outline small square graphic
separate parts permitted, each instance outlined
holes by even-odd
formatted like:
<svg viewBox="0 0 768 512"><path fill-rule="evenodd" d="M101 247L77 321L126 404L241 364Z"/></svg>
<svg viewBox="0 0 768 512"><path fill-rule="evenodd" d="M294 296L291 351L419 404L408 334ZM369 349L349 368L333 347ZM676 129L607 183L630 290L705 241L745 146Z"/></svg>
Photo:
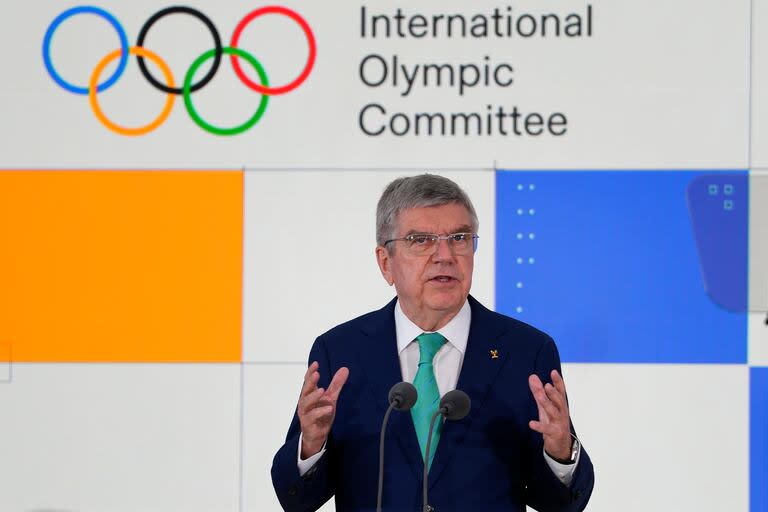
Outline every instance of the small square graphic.
<svg viewBox="0 0 768 512"><path fill-rule="evenodd" d="M733 201L731 200L725 200L723 203L723 209L726 211L732 211L734 206Z"/></svg>
<svg viewBox="0 0 768 512"><path fill-rule="evenodd" d="M709 194L714 196L718 195L718 185L716 184L710 184L708 188Z"/></svg>
<svg viewBox="0 0 768 512"><path fill-rule="evenodd" d="M734 191L734 186L731 184L725 184L723 188L723 191L725 195L733 195Z"/></svg>
<svg viewBox="0 0 768 512"><path fill-rule="evenodd" d="M0 342L0 384L6 383L10 383L12 374L11 371L11 347L10 343Z"/></svg>

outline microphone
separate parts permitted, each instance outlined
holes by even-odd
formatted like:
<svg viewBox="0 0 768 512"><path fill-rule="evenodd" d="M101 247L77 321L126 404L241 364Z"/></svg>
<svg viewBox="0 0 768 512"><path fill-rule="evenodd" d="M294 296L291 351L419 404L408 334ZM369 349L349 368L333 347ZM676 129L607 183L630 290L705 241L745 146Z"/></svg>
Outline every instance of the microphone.
<svg viewBox="0 0 768 512"><path fill-rule="evenodd" d="M399 382L390 389L388 396L389 406L386 412L382 423L379 448L379 469L378 482L377 505L376 511L381 512L382 501L383 481L384 455L384 443L386 427L392 410L407 411L411 409L417 400L418 394L416 389L411 383L405 382Z"/></svg>
<svg viewBox="0 0 768 512"><path fill-rule="evenodd" d="M423 512L433 512L434 510L428 503L428 482L429 460L434 423L439 415L442 415L446 420L457 421L462 419L467 416L471 408L471 401L468 395L462 391L457 389L448 392L441 399L438 410L433 415L430 424L429 433L427 439L423 478Z"/></svg>
<svg viewBox="0 0 768 512"><path fill-rule="evenodd" d="M471 406L471 401L468 395L464 392L460 390L452 390L445 394L440 402L439 411L444 415L447 420L457 421L463 419L469 413Z"/></svg>
<svg viewBox="0 0 768 512"><path fill-rule="evenodd" d="M391 388L388 396L389 402L391 407L399 411L406 411L411 409L417 400L418 394L416 388L411 383L405 382L399 382Z"/></svg>

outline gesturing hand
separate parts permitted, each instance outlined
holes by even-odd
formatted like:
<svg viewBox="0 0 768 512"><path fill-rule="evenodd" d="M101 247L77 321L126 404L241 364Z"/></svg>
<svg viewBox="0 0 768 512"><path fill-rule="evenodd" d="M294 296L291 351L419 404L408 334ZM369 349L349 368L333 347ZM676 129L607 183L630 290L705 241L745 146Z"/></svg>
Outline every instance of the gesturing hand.
<svg viewBox="0 0 768 512"><path fill-rule="evenodd" d="M301 458L305 459L319 452L327 440L335 415L338 396L349 375L349 370L345 367L340 368L334 376L327 390L316 387L320 377L318 370L319 364L315 361L308 367L298 403L297 412L300 421L302 436Z"/></svg>
<svg viewBox="0 0 768 512"><path fill-rule="evenodd" d="M569 410L566 398L566 391L564 381L556 370L552 370L551 377L553 384L542 385L540 378L534 374L529 376L529 386L537 404L539 417L538 421L533 420L529 422L529 427L543 435L545 451L553 458L565 460L570 458L572 443L570 428Z"/></svg>

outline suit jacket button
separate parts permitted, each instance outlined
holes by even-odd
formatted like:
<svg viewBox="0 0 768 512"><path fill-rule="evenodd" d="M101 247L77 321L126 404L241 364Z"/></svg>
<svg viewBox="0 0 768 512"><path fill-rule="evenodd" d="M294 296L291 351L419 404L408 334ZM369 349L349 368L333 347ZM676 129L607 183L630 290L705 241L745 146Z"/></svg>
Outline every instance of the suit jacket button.
<svg viewBox="0 0 768 512"><path fill-rule="evenodd" d="M581 495L581 491L580 490L576 490L574 494L574 498L577 500L580 499Z"/></svg>
<svg viewBox="0 0 768 512"><path fill-rule="evenodd" d="M298 490L296 486L289 488L288 494L291 496L295 496L298 494Z"/></svg>

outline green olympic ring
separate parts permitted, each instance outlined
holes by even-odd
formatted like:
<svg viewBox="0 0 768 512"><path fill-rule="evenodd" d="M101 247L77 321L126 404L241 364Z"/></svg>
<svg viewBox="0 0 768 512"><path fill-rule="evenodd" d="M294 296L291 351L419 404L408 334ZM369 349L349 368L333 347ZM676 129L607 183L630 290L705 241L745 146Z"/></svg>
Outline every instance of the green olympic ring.
<svg viewBox="0 0 768 512"><path fill-rule="evenodd" d="M203 120L196 110L191 99L191 91L194 74L205 61L215 56L217 50L214 48L200 55L193 63L187 72L184 81L182 94L186 108L190 116L197 125L210 133L218 135L235 135L244 132L256 124L265 112L270 96L263 94L258 108L253 116L241 125L229 128L221 128L213 125ZM262 65L250 54L238 48L224 47L220 50L226 54L235 55L244 59L255 69L263 86L269 86L268 78Z"/></svg>

